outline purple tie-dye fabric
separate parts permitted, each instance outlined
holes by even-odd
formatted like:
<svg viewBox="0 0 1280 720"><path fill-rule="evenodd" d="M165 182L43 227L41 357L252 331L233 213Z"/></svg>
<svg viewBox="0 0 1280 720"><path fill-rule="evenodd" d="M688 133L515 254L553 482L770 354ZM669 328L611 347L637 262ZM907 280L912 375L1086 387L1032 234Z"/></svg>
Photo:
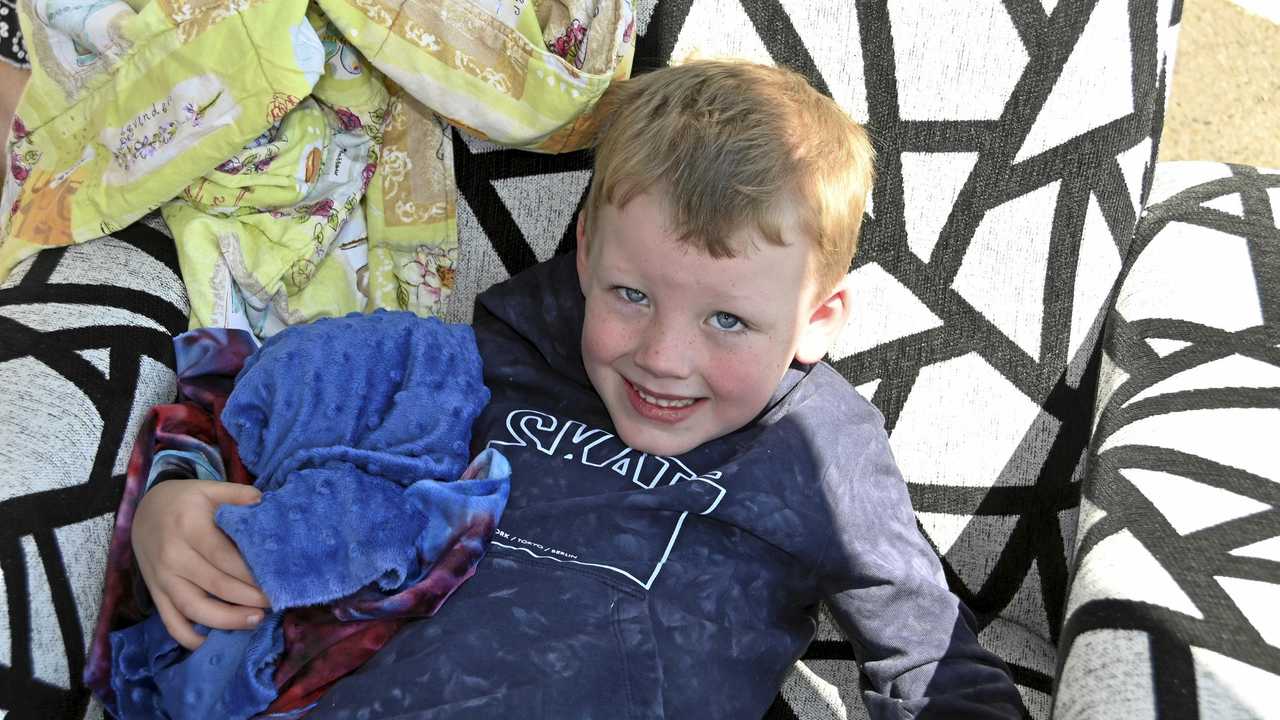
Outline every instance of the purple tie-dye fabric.
<svg viewBox="0 0 1280 720"><path fill-rule="evenodd" d="M335 681L359 667L407 620L430 615L474 571L506 502L509 468L500 454L484 453L452 483L465 462L471 421L487 399L471 330L402 314L379 313L324 321L280 334L255 355L249 336L236 331L200 330L176 338L181 402L152 410L136 444L110 554L106 594L86 672L86 682L113 713L127 717L202 717L299 716ZM255 631L214 631L201 649L190 654L173 642L156 615L146 619L145 594L135 576L129 539L132 517L155 455L164 449L199 455L237 482L255 482L268 493L257 507L225 506L217 522L237 543L275 609ZM361 378L359 396L350 393L352 377Z"/></svg>
<svg viewBox="0 0 1280 720"><path fill-rule="evenodd" d="M199 455L223 467L228 481L245 484L253 482L240 460L235 443L218 419L245 359L254 353L257 347L248 332L218 329L200 329L181 334L174 341L177 372L178 402L154 407L141 423L127 470L126 480L109 549L103 600L95 627L85 670L85 683L109 709L117 706L115 694L110 687L111 653L110 632L142 622L152 610L136 568L130 540L134 513L144 490L154 455L168 448Z"/></svg>

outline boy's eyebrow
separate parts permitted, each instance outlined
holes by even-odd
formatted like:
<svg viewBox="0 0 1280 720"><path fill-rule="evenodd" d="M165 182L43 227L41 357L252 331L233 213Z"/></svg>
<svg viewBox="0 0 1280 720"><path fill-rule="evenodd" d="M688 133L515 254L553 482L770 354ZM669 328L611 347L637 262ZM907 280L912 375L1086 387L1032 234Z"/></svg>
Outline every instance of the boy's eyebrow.
<svg viewBox="0 0 1280 720"><path fill-rule="evenodd" d="M712 301L738 304L751 302L757 299L757 289L747 284L740 289L734 288L722 288L701 282L701 279L694 278L691 286L703 289ZM627 274L625 270L620 268L618 274Z"/></svg>
<svg viewBox="0 0 1280 720"><path fill-rule="evenodd" d="M749 289L743 292L727 291L729 292L718 291L716 294L718 299L728 300L737 302L740 301L744 302L755 299L757 294Z"/></svg>

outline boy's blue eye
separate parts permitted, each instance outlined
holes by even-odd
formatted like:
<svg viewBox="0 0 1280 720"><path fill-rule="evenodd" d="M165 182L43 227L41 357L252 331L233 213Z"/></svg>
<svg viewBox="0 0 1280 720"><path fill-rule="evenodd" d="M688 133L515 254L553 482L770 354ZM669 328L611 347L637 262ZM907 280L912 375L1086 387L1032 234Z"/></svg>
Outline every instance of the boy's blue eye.
<svg viewBox="0 0 1280 720"><path fill-rule="evenodd" d="M727 331L739 331L745 329L745 324L735 315L725 312L716 312L711 319L713 324L717 329Z"/></svg>
<svg viewBox="0 0 1280 720"><path fill-rule="evenodd" d="M648 299L646 294L633 288L625 287L618 287L617 291L621 297L629 303L638 304L644 304Z"/></svg>

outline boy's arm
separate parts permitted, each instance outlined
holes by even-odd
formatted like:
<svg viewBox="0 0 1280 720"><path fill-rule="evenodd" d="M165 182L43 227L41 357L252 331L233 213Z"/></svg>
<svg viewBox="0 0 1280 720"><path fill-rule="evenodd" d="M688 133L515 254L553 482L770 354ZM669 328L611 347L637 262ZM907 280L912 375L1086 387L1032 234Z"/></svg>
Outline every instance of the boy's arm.
<svg viewBox="0 0 1280 720"><path fill-rule="evenodd" d="M883 429L863 426L854 431L864 452L850 463L834 466L828 472L845 474L825 478L824 486L835 520L833 537L821 564L821 584L837 621L852 644L857 658L871 684L863 696L873 718L929 717L1022 718L1027 715L1004 662L978 644L973 615L946 586L939 559L918 530L903 480L894 462Z"/></svg>

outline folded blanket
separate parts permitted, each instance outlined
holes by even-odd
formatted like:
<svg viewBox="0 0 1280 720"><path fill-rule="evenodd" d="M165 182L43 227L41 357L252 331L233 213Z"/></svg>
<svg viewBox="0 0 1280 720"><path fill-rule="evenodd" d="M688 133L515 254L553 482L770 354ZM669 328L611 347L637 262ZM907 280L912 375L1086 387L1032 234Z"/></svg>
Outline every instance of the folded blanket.
<svg viewBox="0 0 1280 720"><path fill-rule="evenodd" d="M30 49L33 74L16 114L7 154L11 168L0 196L0 278L39 248L77 243L111 233L160 207L175 236L191 306L191 327L240 327L260 337L317 317L388 308L438 316L452 287L457 248L456 201L448 123L500 143L552 153L585 147L594 129L589 111L613 79L628 76L635 45L632 0L552 0L487 3L456 0L35 0L18 6L22 30Z"/></svg>
<svg viewBox="0 0 1280 720"><path fill-rule="evenodd" d="M261 712L285 713L307 707L334 681L359 666L406 620L431 615L474 570L506 503L510 470L501 455L487 450L466 466L471 423L488 398L471 329L395 312L324 320L271 338L256 355L247 355L239 339L220 349L204 334L196 345L205 351L178 353L224 380L237 357L244 361L233 392L208 427L226 428L234 458L207 459L208 442L174 442L162 432L140 441L131 465L130 486L113 542L111 574L132 562L122 550L138 494L134 471L156 457L158 437L172 453L148 471L152 476L191 453L207 467L243 465L265 495L255 506L225 506L218 511L217 524L236 542L273 608L254 631L213 631L193 654L176 645L156 615L111 633L109 659L101 645L104 623L120 627L118 613L104 607L85 679L112 713L122 717L247 718ZM217 382L203 382L195 396L218 409Z"/></svg>

